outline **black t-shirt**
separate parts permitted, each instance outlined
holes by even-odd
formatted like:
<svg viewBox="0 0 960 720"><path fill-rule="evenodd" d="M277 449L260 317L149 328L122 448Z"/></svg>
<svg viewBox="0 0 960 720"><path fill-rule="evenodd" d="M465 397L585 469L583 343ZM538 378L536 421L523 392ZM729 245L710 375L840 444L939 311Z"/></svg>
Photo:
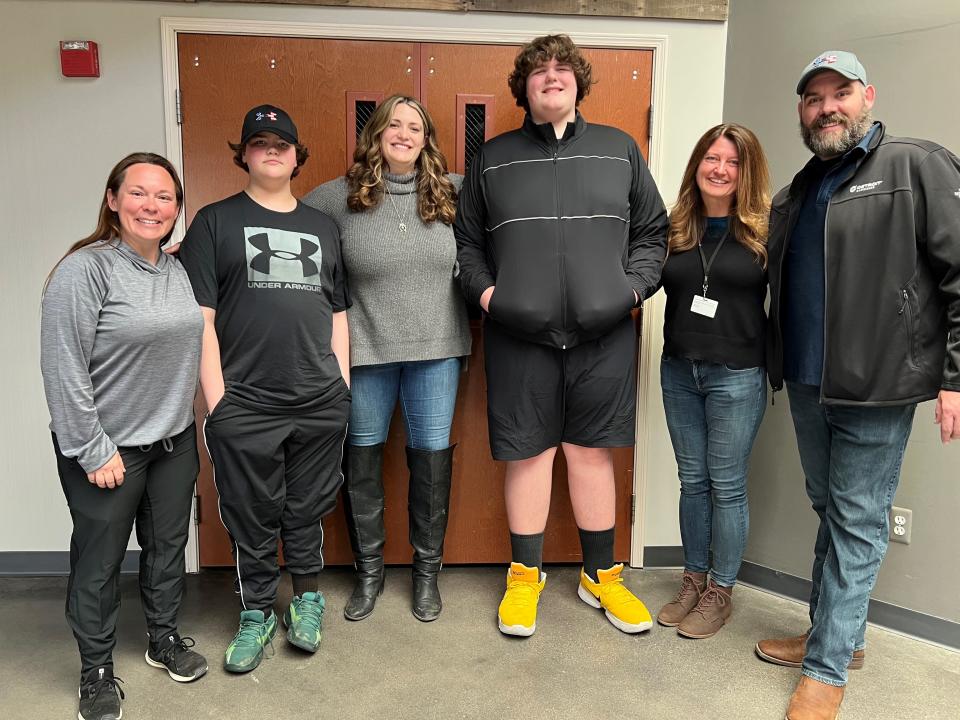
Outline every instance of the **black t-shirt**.
<svg viewBox="0 0 960 720"><path fill-rule="evenodd" d="M216 310L215 325L220 346L221 362L226 390L231 399L254 409L275 412L298 412L314 409L339 399L348 390L331 347L332 313L346 310L350 305L337 226L327 215L300 202L292 212L276 212L263 207L243 192L200 209L190 226L180 252L180 260L188 272L198 304Z"/></svg>
<svg viewBox="0 0 960 720"><path fill-rule="evenodd" d="M742 245L732 235L727 237L710 268L708 298L718 301L715 317L709 318L690 311L694 295L702 295L704 271L702 259L697 248L669 255L662 272L661 283L667 295L664 325L664 353L669 356L720 363L736 369L763 367L765 363L765 335L766 317L764 306L767 288L766 272L753 253ZM727 218L709 218L702 245L705 256L709 262L727 229Z"/></svg>

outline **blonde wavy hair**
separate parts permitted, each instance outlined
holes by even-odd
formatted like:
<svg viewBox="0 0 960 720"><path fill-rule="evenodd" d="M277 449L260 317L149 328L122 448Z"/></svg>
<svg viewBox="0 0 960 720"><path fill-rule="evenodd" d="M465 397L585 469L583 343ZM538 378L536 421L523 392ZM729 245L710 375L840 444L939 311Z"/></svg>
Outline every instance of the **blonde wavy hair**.
<svg viewBox="0 0 960 720"><path fill-rule="evenodd" d="M752 131L738 124L721 124L707 130L694 147L684 173L678 198L671 212L668 239L668 253L682 252L692 249L700 243L706 228L705 208L696 179L697 169L712 144L720 137L728 139L736 147L739 159L738 186L731 205L729 219L731 233L736 240L755 255L756 261L767 268L767 228L770 206L769 171L765 154L759 141Z"/></svg>
<svg viewBox="0 0 960 720"><path fill-rule="evenodd" d="M389 125L397 106L402 103L416 110L422 119L425 144L416 162L417 213L425 224L438 220L450 226L455 220L457 195L453 185L447 176L447 162L437 143L434 123L425 108L415 99L401 95L395 95L386 99L378 106L362 131L354 152L354 163L346 174L348 189L347 205L352 212L364 212L375 207L382 201L385 187L384 173L389 171L389 166L383 157L381 147L381 136Z"/></svg>

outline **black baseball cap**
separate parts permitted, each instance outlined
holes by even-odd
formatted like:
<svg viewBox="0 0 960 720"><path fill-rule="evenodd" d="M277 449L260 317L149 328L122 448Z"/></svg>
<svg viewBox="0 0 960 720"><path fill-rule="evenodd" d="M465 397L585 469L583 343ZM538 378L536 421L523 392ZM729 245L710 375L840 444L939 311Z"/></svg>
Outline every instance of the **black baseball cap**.
<svg viewBox="0 0 960 720"><path fill-rule="evenodd" d="M282 139L293 144L299 144L297 128L288 114L282 109L272 105L261 105L249 110L244 119L241 135L241 144L245 144L250 138L258 133L265 132L273 133Z"/></svg>

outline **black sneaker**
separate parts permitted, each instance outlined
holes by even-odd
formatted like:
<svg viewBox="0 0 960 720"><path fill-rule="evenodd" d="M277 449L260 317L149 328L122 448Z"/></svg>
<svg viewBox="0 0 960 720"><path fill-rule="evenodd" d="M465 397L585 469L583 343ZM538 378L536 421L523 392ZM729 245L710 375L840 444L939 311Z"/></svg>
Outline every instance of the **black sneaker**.
<svg viewBox="0 0 960 720"><path fill-rule="evenodd" d="M189 649L195 646L194 640L189 637L181 638L177 632L164 637L156 643L151 641L145 655L145 659L148 664L154 667L166 669L170 677L177 682L190 682L199 678L207 672L208 668L206 659L198 653Z"/></svg>
<svg viewBox="0 0 960 720"><path fill-rule="evenodd" d="M97 668L90 672L82 679L79 691L79 720L118 720L122 717L121 700L125 695L117 684L122 679L114 677L111 668L105 666Z"/></svg>

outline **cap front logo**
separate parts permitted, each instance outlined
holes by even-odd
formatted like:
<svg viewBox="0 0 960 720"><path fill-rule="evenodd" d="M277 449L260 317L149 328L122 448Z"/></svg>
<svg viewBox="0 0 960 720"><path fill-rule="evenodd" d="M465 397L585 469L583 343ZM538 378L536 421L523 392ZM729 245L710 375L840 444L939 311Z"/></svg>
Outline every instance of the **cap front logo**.
<svg viewBox="0 0 960 720"><path fill-rule="evenodd" d="M272 111L267 113L259 112L259 110L256 114L256 121L261 122L265 119L267 119L275 122L277 119L277 113Z"/></svg>
<svg viewBox="0 0 960 720"><path fill-rule="evenodd" d="M824 55L817 58L812 63L814 67L818 67L822 64L831 64L837 62L838 59L836 55L830 54L832 55Z"/></svg>

